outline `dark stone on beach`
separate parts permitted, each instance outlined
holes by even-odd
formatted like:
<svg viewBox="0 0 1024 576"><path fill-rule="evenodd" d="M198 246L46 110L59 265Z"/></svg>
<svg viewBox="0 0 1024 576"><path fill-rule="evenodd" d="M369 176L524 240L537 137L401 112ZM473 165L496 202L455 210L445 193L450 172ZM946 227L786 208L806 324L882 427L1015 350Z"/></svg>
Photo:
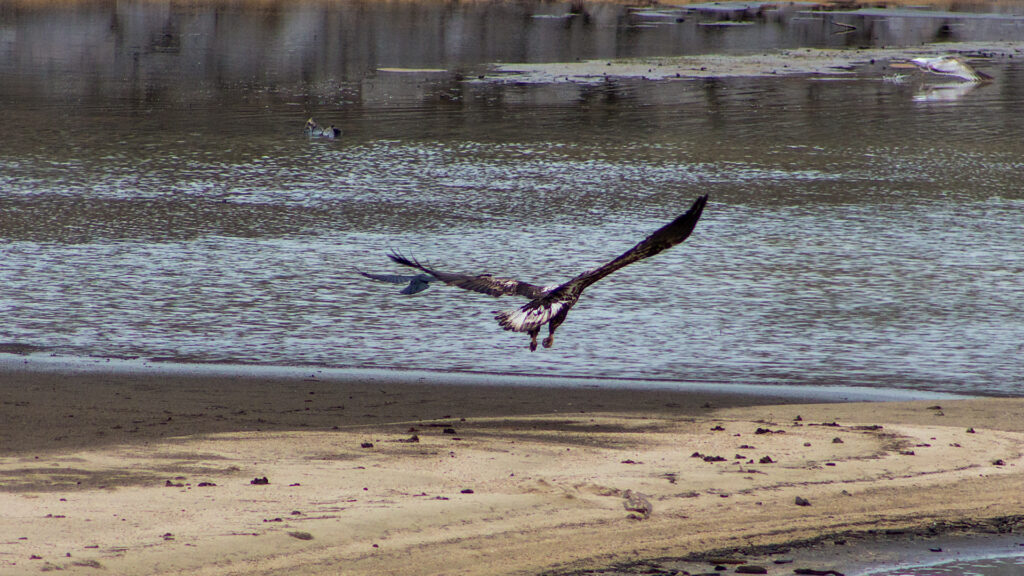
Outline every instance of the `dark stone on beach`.
<svg viewBox="0 0 1024 576"><path fill-rule="evenodd" d="M703 457L704 462L719 462L726 461L726 458L719 456L709 456L711 455Z"/></svg>
<svg viewBox="0 0 1024 576"><path fill-rule="evenodd" d="M197 484L198 487L213 487L217 486L216 484L212 482L205 481Z"/></svg>
<svg viewBox="0 0 1024 576"><path fill-rule="evenodd" d="M184 483L175 483L168 479L165 483L166 488L167 487L184 487Z"/></svg>
<svg viewBox="0 0 1024 576"><path fill-rule="evenodd" d="M717 425L709 430L714 431L723 431L726 429L720 425Z"/></svg>
<svg viewBox="0 0 1024 576"><path fill-rule="evenodd" d="M369 442L364 442L362 443L361 444L361 448L372 448L374 447L373 443Z"/></svg>
<svg viewBox="0 0 1024 576"><path fill-rule="evenodd" d="M833 437L832 443L837 444L841 444L845 442L840 438L838 437L835 437L834 439Z"/></svg>
<svg viewBox="0 0 1024 576"><path fill-rule="evenodd" d="M795 504L799 506L811 506L811 503L806 499L802 497L798 496L795 499Z"/></svg>
<svg viewBox="0 0 1024 576"><path fill-rule="evenodd" d="M966 430L967 433L972 433L970 434L976 433L975 429L972 427L971 427Z"/></svg>
<svg viewBox="0 0 1024 576"><path fill-rule="evenodd" d="M794 570L794 574L808 576L845 576L844 574L835 570L821 570L806 568L798 568Z"/></svg>
<svg viewBox="0 0 1024 576"><path fill-rule="evenodd" d="M625 501L623 502L624 508L628 511L636 513L630 514L629 518L640 520L644 520L649 518L653 511L653 506L644 494L631 490L627 490L623 495Z"/></svg>
<svg viewBox="0 0 1024 576"><path fill-rule="evenodd" d="M767 568L761 566L755 565L739 565L735 570L736 573L741 574L767 574L768 572Z"/></svg>
<svg viewBox="0 0 1024 576"><path fill-rule="evenodd" d="M993 465L998 466L1005 466L1006 462L1002 459L995 459L997 460L993 461Z"/></svg>
<svg viewBox="0 0 1024 576"><path fill-rule="evenodd" d="M762 428L758 427L753 434L758 435L769 434L772 432L770 429Z"/></svg>
<svg viewBox="0 0 1024 576"><path fill-rule="evenodd" d="M703 458L703 455L699 452L694 452L691 456L691 458Z"/></svg>
<svg viewBox="0 0 1024 576"><path fill-rule="evenodd" d="M269 481L267 477L266 476L262 477L263 478L257 477L250 481L250 484L255 485L268 485Z"/></svg>
<svg viewBox="0 0 1024 576"><path fill-rule="evenodd" d="M928 551L935 552L941 552L944 550L940 547L933 547L928 549L930 550Z"/></svg>
<svg viewBox="0 0 1024 576"><path fill-rule="evenodd" d="M769 456L763 456L759 461L760 464L769 464L774 463L774 460Z"/></svg>
<svg viewBox="0 0 1024 576"><path fill-rule="evenodd" d="M462 494L473 494L475 490L467 488L467 489L460 490Z"/></svg>
<svg viewBox="0 0 1024 576"><path fill-rule="evenodd" d="M443 429L443 434L450 434L452 435L456 434L456 430L453 428L449 427Z"/></svg>

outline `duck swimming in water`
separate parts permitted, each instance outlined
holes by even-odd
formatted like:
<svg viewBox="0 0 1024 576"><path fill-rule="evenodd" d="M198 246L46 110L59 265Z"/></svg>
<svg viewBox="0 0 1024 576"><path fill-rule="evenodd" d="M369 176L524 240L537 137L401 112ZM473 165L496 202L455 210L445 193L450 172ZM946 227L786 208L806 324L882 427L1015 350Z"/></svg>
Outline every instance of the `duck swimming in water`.
<svg viewBox="0 0 1024 576"><path fill-rule="evenodd" d="M306 123L305 130L310 137L320 137L330 139L334 139L341 136L341 130L333 125L333 124L327 127L322 127L317 124L313 118L309 118Z"/></svg>

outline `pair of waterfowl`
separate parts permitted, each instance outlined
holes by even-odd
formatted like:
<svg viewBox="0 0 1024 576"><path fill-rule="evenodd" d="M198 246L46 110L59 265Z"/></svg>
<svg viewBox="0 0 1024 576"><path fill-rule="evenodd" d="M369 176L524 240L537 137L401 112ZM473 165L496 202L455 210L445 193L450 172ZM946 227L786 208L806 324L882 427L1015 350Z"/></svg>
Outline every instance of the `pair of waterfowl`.
<svg viewBox="0 0 1024 576"><path fill-rule="evenodd" d="M305 128L306 133L311 137L320 137L330 139L340 138L341 130L332 124L327 127L321 127L315 122L313 118L309 118L306 123Z"/></svg>
<svg viewBox="0 0 1024 576"><path fill-rule="evenodd" d="M419 270L423 273L412 276L402 275L359 273L368 278L391 283L409 283L400 293L413 294L425 290L431 282L438 281L464 289L494 296L524 296L531 301L518 309L497 313L495 318L503 329L515 332L526 332L530 337L530 349L535 351L540 330L546 323L549 332L542 345L547 348L552 346L554 333L587 287L608 275L630 264L655 255L684 241L692 232L701 216L707 201L707 194L697 198L689 210L653 233L620 256L597 268L589 270L562 284L547 286L539 286L509 278L496 277L489 274L472 275L439 271L394 251L387 255L393 262Z"/></svg>

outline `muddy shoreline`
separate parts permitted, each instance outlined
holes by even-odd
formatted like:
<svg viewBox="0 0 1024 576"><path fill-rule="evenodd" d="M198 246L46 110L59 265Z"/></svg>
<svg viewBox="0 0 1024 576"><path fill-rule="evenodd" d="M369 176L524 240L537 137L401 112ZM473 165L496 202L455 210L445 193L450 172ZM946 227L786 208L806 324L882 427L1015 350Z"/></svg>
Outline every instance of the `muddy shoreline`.
<svg viewBox="0 0 1024 576"><path fill-rule="evenodd" d="M933 522L896 529L878 530L871 529L824 534L811 538L769 545L724 548L678 557L655 558L617 564L601 568L550 572L550 576L589 576L599 574L609 576L624 576L637 574L684 575L735 573L738 566L763 567L767 575L811 574L848 576L873 572L878 570L970 559L1024 554L1024 516L1017 515L948 522Z"/></svg>

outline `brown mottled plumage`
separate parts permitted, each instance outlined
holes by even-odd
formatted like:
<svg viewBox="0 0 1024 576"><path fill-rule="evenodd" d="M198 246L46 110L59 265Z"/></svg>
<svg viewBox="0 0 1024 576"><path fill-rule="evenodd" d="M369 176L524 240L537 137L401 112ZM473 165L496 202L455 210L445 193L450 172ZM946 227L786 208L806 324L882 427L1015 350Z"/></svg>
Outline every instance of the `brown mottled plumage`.
<svg viewBox="0 0 1024 576"><path fill-rule="evenodd" d="M518 309L498 313L495 317L501 327L510 331L527 333L531 336L530 349L535 350L540 329L543 325L548 324L549 335L542 341L545 348L553 345L553 335L586 288L610 274L630 264L655 255L684 241L692 232L701 216L708 197L704 195L698 198L688 211L653 233L620 256L597 268L587 271L560 285L542 287L512 279L495 277L487 274L474 275L440 272L393 251L388 257L397 263L416 268L450 285L494 296L511 295L523 296L532 299L529 303Z"/></svg>

